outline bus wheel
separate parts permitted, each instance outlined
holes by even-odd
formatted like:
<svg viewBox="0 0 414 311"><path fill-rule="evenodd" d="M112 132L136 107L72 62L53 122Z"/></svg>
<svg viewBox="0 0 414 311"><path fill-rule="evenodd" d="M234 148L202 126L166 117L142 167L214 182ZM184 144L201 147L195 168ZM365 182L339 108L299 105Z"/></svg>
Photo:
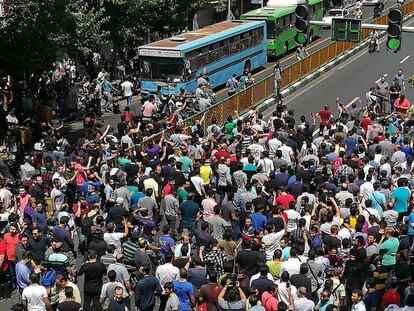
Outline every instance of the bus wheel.
<svg viewBox="0 0 414 311"><path fill-rule="evenodd" d="M251 66L250 60L248 60L244 63L244 67L243 71L245 71L250 72Z"/></svg>

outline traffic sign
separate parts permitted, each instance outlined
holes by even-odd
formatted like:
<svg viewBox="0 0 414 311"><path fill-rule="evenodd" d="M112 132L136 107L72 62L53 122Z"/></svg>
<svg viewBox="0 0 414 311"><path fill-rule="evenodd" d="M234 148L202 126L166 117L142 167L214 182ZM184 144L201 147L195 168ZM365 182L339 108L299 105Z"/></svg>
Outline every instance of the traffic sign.
<svg viewBox="0 0 414 311"><path fill-rule="evenodd" d="M332 21L332 33L331 37L333 41L345 41L358 42L361 40L362 28L362 22L360 19L338 18L333 18Z"/></svg>

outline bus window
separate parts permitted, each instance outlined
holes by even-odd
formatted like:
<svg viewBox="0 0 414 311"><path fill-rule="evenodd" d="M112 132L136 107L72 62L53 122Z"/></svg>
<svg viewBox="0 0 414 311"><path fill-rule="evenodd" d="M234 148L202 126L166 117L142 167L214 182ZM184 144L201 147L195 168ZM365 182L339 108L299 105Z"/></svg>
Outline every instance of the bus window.
<svg viewBox="0 0 414 311"><path fill-rule="evenodd" d="M221 59L225 58L229 56L229 53L230 49L228 45L226 46L222 46L220 49L220 57Z"/></svg>
<svg viewBox="0 0 414 311"><path fill-rule="evenodd" d="M212 63L218 61L220 59L219 54L219 43L216 43L209 46L209 63Z"/></svg>
<svg viewBox="0 0 414 311"><path fill-rule="evenodd" d="M290 16L290 18L292 26L294 26L294 25L296 21L296 17L295 13L292 13Z"/></svg>
<svg viewBox="0 0 414 311"><path fill-rule="evenodd" d="M253 30L252 29L251 36L251 45L252 47L256 45L257 43L257 29Z"/></svg>
<svg viewBox="0 0 414 311"><path fill-rule="evenodd" d="M290 13L288 16L287 14L284 18L284 23L286 27L290 27L291 22Z"/></svg>
<svg viewBox="0 0 414 311"><path fill-rule="evenodd" d="M182 79L182 73L184 69L184 62L182 58L173 58L151 57L141 57L142 78L146 79L159 80L170 82L180 82Z"/></svg>
<svg viewBox="0 0 414 311"><path fill-rule="evenodd" d="M259 43L263 42L264 35L264 31L263 28L259 28L258 31L258 37L257 44L261 44Z"/></svg>
<svg viewBox="0 0 414 311"><path fill-rule="evenodd" d="M270 39L274 39L276 36L276 25L275 21L271 21L267 20L266 22L267 32L267 38Z"/></svg>
<svg viewBox="0 0 414 311"><path fill-rule="evenodd" d="M230 54L233 55L238 53L240 49L240 42L238 41L233 43L232 42L231 47Z"/></svg>

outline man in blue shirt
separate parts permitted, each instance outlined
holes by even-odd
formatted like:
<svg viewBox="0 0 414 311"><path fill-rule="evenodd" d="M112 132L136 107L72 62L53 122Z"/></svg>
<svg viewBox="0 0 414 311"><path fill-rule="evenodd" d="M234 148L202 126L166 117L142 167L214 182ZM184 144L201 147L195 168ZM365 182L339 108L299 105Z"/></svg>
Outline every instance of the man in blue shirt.
<svg viewBox="0 0 414 311"><path fill-rule="evenodd" d="M32 225L33 227L37 227L42 233L46 233L47 229L47 224L46 215L43 209L43 207L41 203L37 203L36 206L35 210L32 215Z"/></svg>
<svg viewBox="0 0 414 311"><path fill-rule="evenodd" d="M28 266L28 265L31 261L31 256L29 252L24 252L23 255L22 260L17 263L16 266L16 273L15 271L16 276L16 280L20 290L22 291L22 290L30 285L29 276L31 272Z"/></svg>
<svg viewBox="0 0 414 311"><path fill-rule="evenodd" d="M398 212L401 218L407 214L408 206L409 201L411 196L411 191L407 188L407 184L408 182L406 178L399 178L397 182L398 187L391 193L390 198L389 206L394 208L393 209L393 210Z"/></svg>
<svg viewBox="0 0 414 311"><path fill-rule="evenodd" d="M163 229L163 234L164 235L160 236L159 241L161 251L164 257L170 254L174 253L173 248L175 246L175 242L173 238L171 236L171 230L170 226L166 225Z"/></svg>
<svg viewBox="0 0 414 311"><path fill-rule="evenodd" d="M262 214L263 207L261 206L255 206L255 213L249 215L252 220L252 223L254 230L263 231L263 229L267 222L267 217Z"/></svg>
<svg viewBox="0 0 414 311"><path fill-rule="evenodd" d="M198 213L200 212L200 208L198 204L194 201L194 193L189 192L188 197L187 196L187 201L182 202L179 207L180 212L181 216L180 227L180 233L184 227L185 228L189 231L190 235L192 234L192 230L195 229L195 225Z"/></svg>
<svg viewBox="0 0 414 311"><path fill-rule="evenodd" d="M181 268L180 271L180 275L179 279L174 281L173 284L174 291L177 296L178 296L179 300L179 310L182 311L190 311L195 303L195 295L194 291L193 286L190 282L187 281L187 271L185 268Z"/></svg>

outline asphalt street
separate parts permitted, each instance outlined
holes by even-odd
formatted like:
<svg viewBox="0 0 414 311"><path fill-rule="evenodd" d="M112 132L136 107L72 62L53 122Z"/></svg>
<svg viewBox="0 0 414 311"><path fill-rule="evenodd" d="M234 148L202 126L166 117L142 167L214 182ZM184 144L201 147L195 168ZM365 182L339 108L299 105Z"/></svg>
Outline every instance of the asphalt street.
<svg viewBox="0 0 414 311"><path fill-rule="evenodd" d="M310 54L326 46L331 43L330 33L331 34L330 29L322 29L320 35L307 49ZM74 141L81 135L83 128L82 122L76 121L72 121L65 128L65 133L67 134L70 141ZM120 119L120 116L112 113L104 113L102 119L105 123L110 125L115 128ZM280 58L279 60L282 66L286 67L296 62L296 57L294 51L290 55ZM372 20L373 10L373 6L362 6L363 14L363 22L369 22ZM140 97L138 96L134 98L133 108L134 114L140 114ZM217 101L223 100L228 96L225 88L216 91L216 95ZM261 71L254 75L257 82L265 78L269 75L268 71ZM385 6L383 13L383 15L387 14L387 9L396 5L396 0L390 0ZM264 66L264 68L268 68L274 65L275 61L271 62L267 62ZM120 104L121 112L126 105L126 101L121 101ZM348 10L353 11L352 7Z"/></svg>
<svg viewBox="0 0 414 311"><path fill-rule="evenodd" d="M322 28L319 37L315 39L313 43L308 46L307 49L308 53L311 54L325 47L331 43L331 29ZM368 23L373 20L373 6L363 6L362 8L363 14L362 19L363 23ZM289 55L279 59L280 64L285 68L291 65L297 61L296 56L293 50ZM269 76L269 71L263 70L254 75L257 82ZM384 9L382 15L388 14L388 9L392 7L397 5L396 0L389 0L386 4ZM217 100L222 100L226 98L227 94L226 89L216 92L216 96ZM267 68L272 67L275 63L275 61L269 61L262 67ZM352 12L354 7L347 9Z"/></svg>
<svg viewBox="0 0 414 311"><path fill-rule="evenodd" d="M310 112L314 113L320 111L325 105L329 105L332 112L338 113L335 102L338 96L344 104L348 103L356 97L360 97L362 104L366 104L365 94L376 82L382 75L386 75L386 80L390 83L400 67L402 68L406 79L413 74L414 60L414 34L410 33L403 33L402 42L402 47L400 53L394 53L386 50L385 45L386 36L380 39L380 53L369 54L368 49L364 50L357 54L297 91L286 97L285 102L289 109L295 110L295 117L298 121L301 115L305 115L308 120L311 120ZM414 97L414 89L407 86L405 91L401 92L413 103ZM267 116L271 114L273 110L271 106L263 113ZM404 24L411 26L414 24L414 19Z"/></svg>

